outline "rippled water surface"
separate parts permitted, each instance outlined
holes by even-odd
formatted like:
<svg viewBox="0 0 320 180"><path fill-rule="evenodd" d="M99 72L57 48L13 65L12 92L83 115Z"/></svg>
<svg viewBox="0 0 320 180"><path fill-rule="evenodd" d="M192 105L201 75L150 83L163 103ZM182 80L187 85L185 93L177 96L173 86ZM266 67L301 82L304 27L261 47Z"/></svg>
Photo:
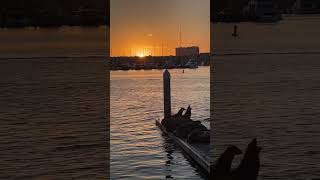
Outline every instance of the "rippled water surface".
<svg viewBox="0 0 320 180"><path fill-rule="evenodd" d="M227 53L222 56L215 56L213 62L214 68L213 83L214 81L213 102L214 120L211 125L213 136L213 144L214 152L216 159L229 143L239 146L243 151L252 137L257 137L259 143L262 147L261 158L261 165L259 179L264 180L320 179L320 135L319 131L320 127L320 54L318 33L320 29L320 16L299 16L297 17L287 17L279 23L271 24L239 23L239 38L232 38L228 30L232 29L233 24L226 24L216 25L217 32L216 36L218 53ZM240 156L235 162L239 162ZM243 55L233 55L239 53Z"/></svg>
<svg viewBox="0 0 320 180"><path fill-rule="evenodd" d="M155 119L163 117L162 70L148 70L144 71L111 71L111 179L163 179L167 178L190 179L203 179L201 172L198 172L191 162L187 160L179 148L162 134L155 124ZM171 75L172 101L172 108L174 112L178 111L180 107L186 107L190 104L193 109L193 118L199 120L209 118L209 86L209 67L202 67L194 70L187 69L183 75L182 70L170 70ZM209 126L209 121L204 121L205 126Z"/></svg>
<svg viewBox="0 0 320 180"><path fill-rule="evenodd" d="M105 57L90 58L86 56L99 56L103 54L103 49L107 47L102 44L107 33L99 28L67 28L47 29L0 29L0 162L0 179L105 179L107 174L108 158L108 126L106 120L106 102L107 96L105 91L107 87L106 80ZM79 56L77 58L68 56ZM85 42L90 42L91 46Z"/></svg>
<svg viewBox="0 0 320 180"><path fill-rule="evenodd" d="M301 56L293 55L271 55L267 56L246 56L224 57L216 58L216 69L214 101L214 105L215 117L212 126L214 133L214 144L216 155L224 149L226 144L235 144L244 149L251 138L257 137L263 149L261 155L262 167L261 165L260 179L291 179L296 178L303 179L320 177L320 169L319 165L320 155L320 135L319 131L320 127L320 61L319 63L320 55L303 55L303 61L301 61Z"/></svg>
<svg viewBox="0 0 320 180"><path fill-rule="evenodd" d="M105 103L106 99L104 69L104 62L100 60L88 59L42 59L14 60L0 60L0 127L1 131L0 136L1 156L0 167L0 179L14 179L18 178L33 179L48 179L91 178L98 179L106 176L108 144L107 139L108 128L106 124Z"/></svg>

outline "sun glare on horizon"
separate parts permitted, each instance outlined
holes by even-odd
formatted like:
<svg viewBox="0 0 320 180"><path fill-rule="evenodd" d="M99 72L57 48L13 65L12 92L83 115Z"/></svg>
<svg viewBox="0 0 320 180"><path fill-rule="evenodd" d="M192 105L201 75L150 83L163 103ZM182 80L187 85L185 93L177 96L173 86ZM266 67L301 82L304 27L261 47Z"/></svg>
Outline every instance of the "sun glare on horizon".
<svg viewBox="0 0 320 180"><path fill-rule="evenodd" d="M112 48L111 55L112 57L131 56L143 57L154 56L172 56L176 55L176 48L180 46L191 47L198 46L201 53L210 52L210 8L209 10L210 0L203 0L199 2L196 0L170 0L170 3L164 0L159 1L141 0L137 1L127 0L111 0L110 23L110 47Z"/></svg>
<svg viewBox="0 0 320 180"><path fill-rule="evenodd" d="M142 58L146 56L142 53L138 53L138 57Z"/></svg>

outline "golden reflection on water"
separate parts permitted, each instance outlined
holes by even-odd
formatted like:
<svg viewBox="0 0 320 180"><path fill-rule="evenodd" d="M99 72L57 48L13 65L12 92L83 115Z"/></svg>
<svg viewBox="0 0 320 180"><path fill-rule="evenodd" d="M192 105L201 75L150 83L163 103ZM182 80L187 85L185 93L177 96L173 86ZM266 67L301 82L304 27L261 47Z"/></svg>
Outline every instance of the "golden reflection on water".
<svg viewBox="0 0 320 180"><path fill-rule="evenodd" d="M179 149L171 145L170 142L163 137L161 131L155 126L155 119L163 117L162 70L143 70L139 71L111 71L111 165L112 173L111 177L115 179L125 178L128 173L133 177L137 177L143 179L147 178L156 179L162 179L166 177L171 177L185 179L186 177L196 179L202 179L196 168L192 167L180 151ZM193 108L193 119L202 120L209 117L209 67L201 67L198 69L187 69L182 74L182 69L174 70L169 70L171 74L172 102L172 106L173 112L177 111L181 106L187 107L190 103ZM208 126L210 122L203 122Z"/></svg>

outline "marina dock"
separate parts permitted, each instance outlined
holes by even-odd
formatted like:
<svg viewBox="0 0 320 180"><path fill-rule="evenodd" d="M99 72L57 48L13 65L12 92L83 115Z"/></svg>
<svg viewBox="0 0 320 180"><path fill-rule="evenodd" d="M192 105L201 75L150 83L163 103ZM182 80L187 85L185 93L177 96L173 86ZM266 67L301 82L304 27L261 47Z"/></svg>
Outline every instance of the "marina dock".
<svg viewBox="0 0 320 180"><path fill-rule="evenodd" d="M210 143L194 143L188 142L188 140L187 139L183 139L176 136L171 132L167 131L166 127L162 125L161 120L157 119L155 124L159 127L163 134L167 136L171 139L182 149L185 154L189 157L197 164L200 169L208 175L210 174ZM164 118L170 118L171 116L171 101L170 80L170 74L168 70L164 70L166 71L163 74L163 86L164 108Z"/></svg>
<svg viewBox="0 0 320 180"><path fill-rule="evenodd" d="M189 143L184 139L179 138L174 135L166 130L167 129L163 126L162 125L159 119L157 120L156 121L156 125L159 127L163 134L167 135L170 138L189 156L192 160L196 162L199 167L208 175L210 174L210 161L209 156L210 148L210 144L193 144Z"/></svg>

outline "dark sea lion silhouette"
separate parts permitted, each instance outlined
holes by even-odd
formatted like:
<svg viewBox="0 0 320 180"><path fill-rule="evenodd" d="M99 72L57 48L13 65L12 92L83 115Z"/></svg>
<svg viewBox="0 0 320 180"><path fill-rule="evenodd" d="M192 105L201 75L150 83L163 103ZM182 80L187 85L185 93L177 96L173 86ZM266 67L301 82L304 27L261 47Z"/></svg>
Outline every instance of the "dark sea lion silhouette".
<svg viewBox="0 0 320 180"><path fill-rule="evenodd" d="M181 107L177 114L176 114L171 117L182 117L183 111L184 113L185 108L182 107L182 109Z"/></svg>
<svg viewBox="0 0 320 180"><path fill-rule="evenodd" d="M173 132L180 123L181 125L181 122L182 114L185 109L186 108L181 108L178 112L178 113L174 115L169 118L165 119L162 120L161 123L169 132Z"/></svg>
<svg viewBox="0 0 320 180"><path fill-rule="evenodd" d="M209 143L210 141L210 131L206 129L198 128L196 128L191 131L193 132L190 132L187 138L188 142L192 142L205 143Z"/></svg>
<svg viewBox="0 0 320 180"><path fill-rule="evenodd" d="M187 119L191 119L191 112L192 108L189 106L191 105L189 105L184 115L183 114L183 118Z"/></svg>
<svg viewBox="0 0 320 180"><path fill-rule="evenodd" d="M216 165L211 169L210 176L210 180L227 180L231 179L230 172L231 174L231 168L232 162L235 156L243 153L242 152L238 147L231 145L221 154L217 161Z"/></svg>
<svg viewBox="0 0 320 180"><path fill-rule="evenodd" d="M255 137L248 145L246 151L242 160L240 164L232 173L232 180L257 180L258 175L260 167L260 160L259 155L262 148L257 146L257 141Z"/></svg>
<svg viewBox="0 0 320 180"><path fill-rule="evenodd" d="M178 137L183 138L190 142L195 142L206 143L210 142L210 133L208 129L199 121L193 121L190 119L191 115L191 109L190 104L187 111L184 115L182 115L185 109L183 108L180 109L177 114L174 115L169 118L165 119L162 120L161 124L165 127L167 131L172 132Z"/></svg>
<svg viewBox="0 0 320 180"><path fill-rule="evenodd" d="M201 126L203 126L200 121L194 121L190 120L188 121L184 120L181 124L176 127L175 132L174 132L176 136L183 138L187 138L190 133L196 128L201 128L205 130L207 129L205 127L205 129Z"/></svg>

